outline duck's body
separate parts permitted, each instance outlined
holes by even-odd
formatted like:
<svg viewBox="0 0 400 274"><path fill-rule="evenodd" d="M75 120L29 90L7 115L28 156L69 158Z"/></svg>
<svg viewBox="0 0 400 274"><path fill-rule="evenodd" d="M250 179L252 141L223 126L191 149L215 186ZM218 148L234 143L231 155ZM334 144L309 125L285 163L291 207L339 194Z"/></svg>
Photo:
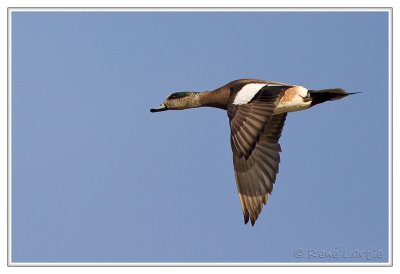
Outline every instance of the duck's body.
<svg viewBox="0 0 400 274"><path fill-rule="evenodd" d="M350 94L341 89L330 89L318 91L308 90L302 86L290 85L278 82L253 79L239 79L231 82L215 90L202 92L180 92L169 95L164 103L157 108L151 109L151 113L168 110L177 110L201 107L213 107L227 110L231 129L231 143L236 181L243 212L245 224L250 219L253 226L261 211L262 205L266 204L268 196L272 191L278 171L280 159L279 154L281 150L279 143L279 139L283 128L287 113L306 109L312 106L326 101L340 99Z"/></svg>

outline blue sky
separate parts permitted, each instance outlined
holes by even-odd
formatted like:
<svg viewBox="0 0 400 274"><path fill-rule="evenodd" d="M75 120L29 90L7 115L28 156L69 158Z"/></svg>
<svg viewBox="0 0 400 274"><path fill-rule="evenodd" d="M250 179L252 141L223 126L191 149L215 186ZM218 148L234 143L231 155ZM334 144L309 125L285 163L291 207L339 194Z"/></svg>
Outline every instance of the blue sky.
<svg viewBox="0 0 400 274"><path fill-rule="evenodd" d="M68 12L12 12L12 262L386 262L388 256L388 14L383 12ZM151 114L149 109L160 104L168 94L177 91L214 89L232 80L247 77L265 79L302 85L311 89L341 87L350 92L364 92L338 101L319 105L309 110L288 115L281 141L282 149L280 170L273 193L254 227L244 225L234 179L227 112L209 108ZM338 258L326 258L322 255L337 252Z"/></svg>

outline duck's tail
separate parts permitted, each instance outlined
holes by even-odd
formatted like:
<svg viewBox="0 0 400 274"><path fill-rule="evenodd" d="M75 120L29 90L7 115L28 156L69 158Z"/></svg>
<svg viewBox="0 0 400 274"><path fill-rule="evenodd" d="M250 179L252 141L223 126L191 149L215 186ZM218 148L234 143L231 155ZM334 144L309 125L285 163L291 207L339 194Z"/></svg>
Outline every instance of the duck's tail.
<svg viewBox="0 0 400 274"><path fill-rule="evenodd" d="M349 93L344 90L340 88L334 88L330 89L314 90L309 90L310 96L312 100L311 106L322 103L328 101L338 100L343 98L349 95L360 93L360 92Z"/></svg>

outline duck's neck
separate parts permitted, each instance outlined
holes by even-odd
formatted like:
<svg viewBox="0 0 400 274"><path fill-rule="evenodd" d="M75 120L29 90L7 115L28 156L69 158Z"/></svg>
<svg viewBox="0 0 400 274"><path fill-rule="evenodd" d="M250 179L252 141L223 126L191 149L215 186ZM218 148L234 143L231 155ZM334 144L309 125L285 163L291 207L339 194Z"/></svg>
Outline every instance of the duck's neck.
<svg viewBox="0 0 400 274"><path fill-rule="evenodd" d="M201 107L211 107L218 108L226 110L228 105L229 97L229 92L224 92L224 90L218 89L216 90L210 91L206 91L198 93L199 102Z"/></svg>

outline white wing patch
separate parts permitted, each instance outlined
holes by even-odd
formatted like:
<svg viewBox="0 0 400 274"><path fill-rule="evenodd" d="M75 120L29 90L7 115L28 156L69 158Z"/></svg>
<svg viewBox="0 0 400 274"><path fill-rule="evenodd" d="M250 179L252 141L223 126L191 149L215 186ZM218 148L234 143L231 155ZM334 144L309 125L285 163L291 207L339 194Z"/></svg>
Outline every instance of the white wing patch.
<svg viewBox="0 0 400 274"><path fill-rule="evenodd" d="M251 83L253 84L248 84L244 86L243 87L236 95L235 100L234 98L233 104L238 105L246 104L252 100L252 99L257 93L260 89L267 85L268 84L255 83Z"/></svg>

